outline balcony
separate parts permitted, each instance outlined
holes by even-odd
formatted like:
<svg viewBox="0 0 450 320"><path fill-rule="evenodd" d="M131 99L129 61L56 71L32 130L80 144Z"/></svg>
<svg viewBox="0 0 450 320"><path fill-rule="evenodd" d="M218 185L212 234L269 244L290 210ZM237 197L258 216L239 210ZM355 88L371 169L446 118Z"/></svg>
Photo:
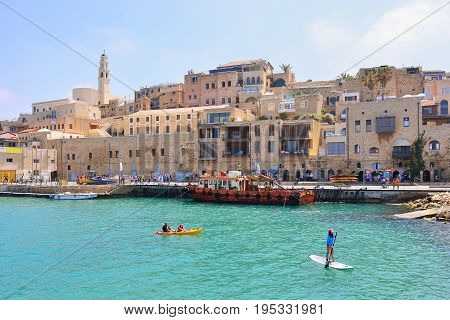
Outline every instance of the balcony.
<svg viewBox="0 0 450 320"><path fill-rule="evenodd" d="M283 125L281 134L281 138L282 140L293 139L310 139L311 125L309 124L304 124L302 125Z"/></svg>
<svg viewBox="0 0 450 320"><path fill-rule="evenodd" d="M248 140L249 138L249 128L248 126L244 126L242 127L228 127L227 129L226 140L231 141Z"/></svg>
<svg viewBox="0 0 450 320"><path fill-rule="evenodd" d="M257 94L261 93L262 89L262 85L244 85L242 89L238 89L237 92L240 94Z"/></svg>
<svg viewBox="0 0 450 320"><path fill-rule="evenodd" d="M282 156L308 156L309 154L307 150L306 149L302 149L302 150L295 151L291 151L281 150L280 152Z"/></svg>

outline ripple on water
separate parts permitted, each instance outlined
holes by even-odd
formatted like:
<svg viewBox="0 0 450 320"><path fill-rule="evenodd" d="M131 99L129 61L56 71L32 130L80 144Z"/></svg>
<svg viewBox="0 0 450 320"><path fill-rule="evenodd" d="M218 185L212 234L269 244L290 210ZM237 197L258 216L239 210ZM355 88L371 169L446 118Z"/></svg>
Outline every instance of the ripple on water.
<svg viewBox="0 0 450 320"><path fill-rule="evenodd" d="M450 242L448 225L392 219L392 214L403 208L383 205L334 204L330 203L290 207L204 204L187 200L131 198L77 202L65 201L56 202L44 199L2 198L0 208L0 297L13 292L12 298L21 299L447 299L450 293L449 277L442 267L448 263ZM324 255L326 231L330 226L337 230L336 259L356 267L350 271L327 270L307 258L311 254ZM152 233L167 221L174 227L181 222L187 227L202 227L205 231L198 236L178 237L157 236ZM56 263L58 263L20 291L15 289Z"/></svg>

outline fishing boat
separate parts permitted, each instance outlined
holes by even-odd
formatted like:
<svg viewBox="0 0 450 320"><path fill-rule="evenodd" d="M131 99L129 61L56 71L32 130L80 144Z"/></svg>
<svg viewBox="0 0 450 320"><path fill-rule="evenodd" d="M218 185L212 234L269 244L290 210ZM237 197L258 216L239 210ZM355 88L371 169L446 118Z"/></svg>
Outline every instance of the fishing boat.
<svg viewBox="0 0 450 320"><path fill-rule="evenodd" d="M51 195L49 197L56 200L80 200L93 199L97 198L98 194L96 193L78 193L64 192L66 193L62 193Z"/></svg>
<svg viewBox="0 0 450 320"><path fill-rule="evenodd" d="M198 186L193 187L193 199L197 201L212 202L249 204L296 205L310 203L314 202L314 191L286 189L268 177L260 175L256 176L242 176L239 171L232 171L227 174L222 173L218 176L210 175L204 175L200 177Z"/></svg>

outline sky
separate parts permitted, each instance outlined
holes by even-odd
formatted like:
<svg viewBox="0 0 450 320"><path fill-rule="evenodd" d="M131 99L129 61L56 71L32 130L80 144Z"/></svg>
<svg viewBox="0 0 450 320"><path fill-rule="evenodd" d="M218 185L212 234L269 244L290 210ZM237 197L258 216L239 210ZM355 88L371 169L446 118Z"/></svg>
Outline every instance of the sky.
<svg viewBox="0 0 450 320"><path fill-rule="evenodd" d="M290 0L276 1L195 0L185 1L169 0L127 1L44 1L0 0L0 119L10 120L18 117L19 113L30 113L32 102L69 98L73 87L97 87L97 69L46 34L3 6L2 2L7 4L97 64L104 49L108 53L111 73L132 88L171 82L183 82L183 76L191 69L197 72L207 71L230 61L258 58L267 59L279 72L279 65L283 63L292 65L297 81L333 79L342 72L449 0L422 0L404 1L390 0L364 1L359 0L317 1ZM446 7L347 73L355 74L359 68L382 65L407 66L421 66L425 69L442 69L450 72L450 4ZM114 95L133 97L133 91L112 78L111 90Z"/></svg>

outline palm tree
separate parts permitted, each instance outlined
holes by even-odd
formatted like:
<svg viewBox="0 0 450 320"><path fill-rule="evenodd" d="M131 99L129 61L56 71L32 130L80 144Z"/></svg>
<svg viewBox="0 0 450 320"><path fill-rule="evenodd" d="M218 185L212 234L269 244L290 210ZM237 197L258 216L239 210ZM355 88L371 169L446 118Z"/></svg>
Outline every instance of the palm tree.
<svg viewBox="0 0 450 320"><path fill-rule="evenodd" d="M284 63L279 66L282 69L283 73L287 73L291 71L292 69L291 65L289 64L284 64Z"/></svg>
<svg viewBox="0 0 450 320"><path fill-rule="evenodd" d="M373 91L379 80L375 72L374 71L370 71L367 75L362 78L362 82L364 86L366 86L369 90L371 94L371 101L373 101Z"/></svg>
<svg viewBox="0 0 450 320"><path fill-rule="evenodd" d="M387 83L392 79L393 73L392 69L388 67L380 67L376 72L376 77L382 88L382 98L384 101L385 90Z"/></svg>

